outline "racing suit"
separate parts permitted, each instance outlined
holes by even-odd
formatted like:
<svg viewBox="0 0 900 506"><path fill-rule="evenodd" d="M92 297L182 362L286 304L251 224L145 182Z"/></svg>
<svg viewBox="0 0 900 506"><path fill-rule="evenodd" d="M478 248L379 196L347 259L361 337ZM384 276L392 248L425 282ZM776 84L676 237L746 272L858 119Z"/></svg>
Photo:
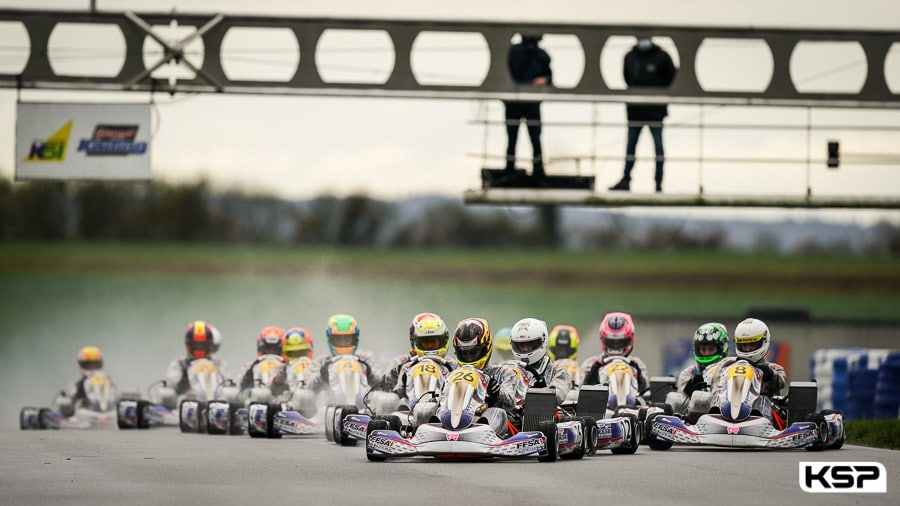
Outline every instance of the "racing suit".
<svg viewBox="0 0 900 506"><path fill-rule="evenodd" d="M536 364L528 364L518 363L518 367L522 370L529 387L542 388L551 388L555 390L557 401L557 405L561 405L565 401L571 387L571 380L568 373L562 364L558 364L551 361L549 357L545 356Z"/></svg>
<svg viewBox="0 0 900 506"><path fill-rule="evenodd" d="M459 365L456 359L437 356L420 356L416 355L411 357L405 362L401 364L397 368L397 379L392 391L402 399L406 397L409 377L409 375L416 364L425 359L433 360L437 365L443 369L445 374L455 370Z"/></svg>
<svg viewBox="0 0 900 506"><path fill-rule="evenodd" d="M77 408L84 406L88 406L90 402L85 389L85 383L91 377L92 373L100 372L102 375L102 371L97 370L89 373L84 373L77 379L71 382L64 390L60 391L53 402L53 410L69 417L73 416ZM112 394L114 398L118 397L114 385L112 385Z"/></svg>
<svg viewBox="0 0 900 506"><path fill-rule="evenodd" d="M165 376L166 384L170 387L174 388L176 395L182 395L191 390L191 386L188 376L188 369L193 359L189 357L176 357L170 362ZM217 358L209 357L215 364L219 371L224 373L224 362Z"/></svg>
<svg viewBox="0 0 900 506"><path fill-rule="evenodd" d="M485 367L483 373L488 381L487 394L485 401L486 408L482 415L498 436L502 438L508 437L511 432L510 423L515 427L521 427L521 405L527 390L524 376L516 361L506 361L498 364L491 364Z"/></svg>
<svg viewBox="0 0 900 506"><path fill-rule="evenodd" d="M325 358L321 363L319 374L313 382L313 390L317 393L329 388L330 382L330 371L332 363L346 355L338 355ZM378 384L380 379L369 362L361 356L357 355L349 355L356 358L363 369L369 386Z"/></svg>
<svg viewBox="0 0 900 506"><path fill-rule="evenodd" d="M643 361L639 358L635 356L600 356L590 357L582 363L581 370L586 372L583 383L585 385L595 385L600 383L600 371L611 362L616 359L623 359L627 361L636 375L638 383L638 391L642 396L649 392L650 386L648 369Z"/></svg>
<svg viewBox="0 0 900 506"><path fill-rule="evenodd" d="M245 398L249 398L249 392L256 384L258 372L256 366L265 360L275 359L286 365L284 358L279 355L266 354L259 357L252 362L248 363L240 377L239 386L240 391L245 395ZM276 398L288 389L287 372L287 367L283 367L270 386L272 396Z"/></svg>
<svg viewBox="0 0 900 506"><path fill-rule="evenodd" d="M397 385L402 369L407 366L416 355L410 354L399 355L391 360L382 379L381 383L372 387L385 391L393 391Z"/></svg>

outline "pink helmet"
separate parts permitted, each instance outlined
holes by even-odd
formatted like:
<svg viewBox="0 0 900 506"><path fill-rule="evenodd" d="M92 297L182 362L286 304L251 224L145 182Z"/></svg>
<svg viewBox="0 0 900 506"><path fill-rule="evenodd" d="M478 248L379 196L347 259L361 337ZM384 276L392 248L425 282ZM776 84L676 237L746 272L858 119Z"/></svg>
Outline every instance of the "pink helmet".
<svg viewBox="0 0 900 506"><path fill-rule="evenodd" d="M600 331L600 340L601 348L604 354L610 356L629 356L632 351L634 343L634 324L631 315L621 312L613 312L605 315L601 324Z"/></svg>

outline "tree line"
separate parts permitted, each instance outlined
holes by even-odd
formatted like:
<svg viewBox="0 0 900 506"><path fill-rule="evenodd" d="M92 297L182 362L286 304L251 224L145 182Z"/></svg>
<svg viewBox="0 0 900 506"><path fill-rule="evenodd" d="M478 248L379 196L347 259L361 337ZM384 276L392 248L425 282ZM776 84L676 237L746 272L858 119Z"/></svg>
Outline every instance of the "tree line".
<svg viewBox="0 0 900 506"><path fill-rule="evenodd" d="M678 225L651 224L635 234L633 224L614 220L570 227L557 207L541 207L531 211L515 212L505 208L466 206L457 198L425 197L403 201L383 201L363 195L340 197L325 195L302 201L290 201L264 194L249 194L236 190L214 190L207 180L180 185L161 182L55 182L43 181L16 183L0 179L0 240L106 240L292 244L320 246L439 248L519 248L528 247L598 249L622 248L641 249L725 249L728 237L721 224L689 229ZM900 227L883 222L876 227L875 240L861 248L864 254L894 255L900 252ZM817 243L804 246L805 252L826 254L836 247ZM760 249L770 249L772 237L760 237Z"/></svg>

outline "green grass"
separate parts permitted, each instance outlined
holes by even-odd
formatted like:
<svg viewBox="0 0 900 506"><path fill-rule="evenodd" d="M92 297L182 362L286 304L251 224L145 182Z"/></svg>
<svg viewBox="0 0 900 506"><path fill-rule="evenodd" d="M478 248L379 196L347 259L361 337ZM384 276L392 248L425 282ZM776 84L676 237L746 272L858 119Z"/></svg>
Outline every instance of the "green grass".
<svg viewBox="0 0 900 506"><path fill-rule="evenodd" d="M648 316L703 316L711 318L739 318L748 306L807 307L814 319L897 321L900 304L900 259L876 258L766 255L711 251L648 252L642 251L563 252L546 250L409 250L312 248L308 247L154 243L56 243L12 242L0 244L0 274L42 273L117 274L156 276L280 279L319 275L371 281L386 281L442 287L462 287L502 301L512 291L518 298L537 302L551 298L564 302L589 297L594 308L623 307Z"/></svg>
<svg viewBox="0 0 900 506"><path fill-rule="evenodd" d="M845 425L846 435L846 442L850 444L895 450L900 450L900 419L889 419L863 420L847 421Z"/></svg>

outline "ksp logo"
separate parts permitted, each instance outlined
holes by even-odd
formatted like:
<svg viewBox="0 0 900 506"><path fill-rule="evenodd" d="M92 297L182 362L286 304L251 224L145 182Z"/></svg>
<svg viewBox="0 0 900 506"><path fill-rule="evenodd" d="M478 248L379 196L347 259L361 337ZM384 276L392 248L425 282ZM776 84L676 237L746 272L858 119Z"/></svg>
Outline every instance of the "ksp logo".
<svg viewBox="0 0 900 506"><path fill-rule="evenodd" d="M799 462L799 483L803 491L813 493L886 493L887 477L885 468L882 464L875 462Z"/></svg>

